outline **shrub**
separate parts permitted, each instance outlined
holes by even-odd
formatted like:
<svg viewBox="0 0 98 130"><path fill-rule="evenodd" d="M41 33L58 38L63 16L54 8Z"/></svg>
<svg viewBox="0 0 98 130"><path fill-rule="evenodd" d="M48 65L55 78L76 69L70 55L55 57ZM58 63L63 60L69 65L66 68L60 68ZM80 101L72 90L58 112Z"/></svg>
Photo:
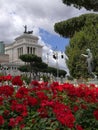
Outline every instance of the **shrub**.
<svg viewBox="0 0 98 130"><path fill-rule="evenodd" d="M49 82L44 82L40 83L37 81L32 81L30 85L32 86L24 86L20 76L16 77L6 76L1 76L0 79L1 84L0 89L0 129L3 130L97 130L98 128L98 89L95 84L91 84L88 86L84 84L81 84L77 86L77 87L72 84L68 83L60 84L58 82L54 82L50 84L47 83ZM14 81L14 85L12 84L13 79ZM17 89L15 89L15 88L17 84ZM10 83L8 82L10 79ZM4 83L6 82L7 84Z"/></svg>

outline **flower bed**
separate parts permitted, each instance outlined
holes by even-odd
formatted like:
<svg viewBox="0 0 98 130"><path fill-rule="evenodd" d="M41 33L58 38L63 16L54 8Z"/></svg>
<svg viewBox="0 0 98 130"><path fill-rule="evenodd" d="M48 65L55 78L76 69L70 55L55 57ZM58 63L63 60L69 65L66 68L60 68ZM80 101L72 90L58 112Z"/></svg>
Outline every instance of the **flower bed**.
<svg viewBox="0 0 98 130"><path fill-rule="evenodd" d="M77 86L68 83L60 84L57 82L53 82L52 84L48 84L47 82L40 83L37 81L33 81L27 86L24 84L20 76L13 77L9 75L7 76L0 76L0 84L1 82L0 91L0 130L97 130L98 128L98 89L94 84L90 84L90 86L84 85L86 84L81 84ZM17 86L17 89L14 87Z"/></svg>

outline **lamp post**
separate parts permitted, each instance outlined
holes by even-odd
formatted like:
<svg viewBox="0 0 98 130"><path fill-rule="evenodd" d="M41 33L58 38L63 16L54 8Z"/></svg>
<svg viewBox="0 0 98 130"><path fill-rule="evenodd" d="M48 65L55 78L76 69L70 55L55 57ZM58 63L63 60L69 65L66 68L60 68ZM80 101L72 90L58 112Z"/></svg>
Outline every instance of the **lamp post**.
<svg viewBox="0 0 98 130"><path fill-rule="evenodd" d="M47 66L49 63L49 53L47 53Z"/></svg>
<svg viewBox="0 0 98 130"><path fill-rule="evenodd" d="M50 55L51 57L52 55L51 59L52 57L56 62L56 70L57 68L56 75L56 79L58 82L59 74L59 61L57 60L65 58L64 57L64 51L63 53L60 51L55 50L49 53L48 51L46 55L47 57L46 61L48 66L49 66ZM56 48L57 48L57 47L56 46Z"/></svg>
<svg viewBox="0 0 98 130"><path fill-rule="evenodd" d="M63 53L60 52L60 53L58 51L54 51L53 53L53 57L56 61L57 74L57 80L58 82L59 74L59 63L58 65L59 54L60 54L60 58L63 59L64 57Z"/></svg>
<svg viewBox="0 0 98 130"><path fill-rule="evenodd" d="M56 61L57 74L57 82L58 80L59 74L59 70L58 66L59 68L58 63L58 52L56 51L53 52L53 57Z"/></svg>

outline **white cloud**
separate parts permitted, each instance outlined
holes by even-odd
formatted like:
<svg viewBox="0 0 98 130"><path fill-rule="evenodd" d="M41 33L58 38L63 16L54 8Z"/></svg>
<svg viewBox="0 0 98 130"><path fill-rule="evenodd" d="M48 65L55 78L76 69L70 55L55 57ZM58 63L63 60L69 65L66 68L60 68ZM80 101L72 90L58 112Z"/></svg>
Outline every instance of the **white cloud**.
<svg viewBox="0 0 98 130"><path fill-rule="evenodd" d="M9 0L0 0L0 39L5 40L3 41L7 42L11 41L15 37L21 33L22 33L23 29L23 25L28 25L31 29L35 26L42 28L52 33L56 33L54 31L54 25L57 21L58 22L62 20L65 20L72 17L77 16L84 13L86 13L88 12L84 9L79 10L74 8L75 7L68 7L62 3L62 0L42 0L44 1L36 0L35 1L29 0L30 1L22 0L13 0L15 1Z"/></svg>

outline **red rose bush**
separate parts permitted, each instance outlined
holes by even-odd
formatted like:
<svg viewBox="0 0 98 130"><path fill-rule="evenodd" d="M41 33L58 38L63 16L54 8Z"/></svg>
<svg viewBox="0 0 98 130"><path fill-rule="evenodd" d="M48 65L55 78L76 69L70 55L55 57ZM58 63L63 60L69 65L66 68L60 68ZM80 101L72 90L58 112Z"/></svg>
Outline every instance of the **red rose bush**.
<svg viewBox="0 0 98 130"><path fill-rule="evenodd" d="M20 76L17 76L13 77L9 75L5 76L0 76L0 129L3 130L97 130L98 128L98 88L93 84L88 85L84 84L79 84L78 86L74 86L74 85L69 83L59 84L58 82L54 82L50 84L46 82L39 83L38 81L32 81L31 84L26 86L22 80Z"/></svg>

